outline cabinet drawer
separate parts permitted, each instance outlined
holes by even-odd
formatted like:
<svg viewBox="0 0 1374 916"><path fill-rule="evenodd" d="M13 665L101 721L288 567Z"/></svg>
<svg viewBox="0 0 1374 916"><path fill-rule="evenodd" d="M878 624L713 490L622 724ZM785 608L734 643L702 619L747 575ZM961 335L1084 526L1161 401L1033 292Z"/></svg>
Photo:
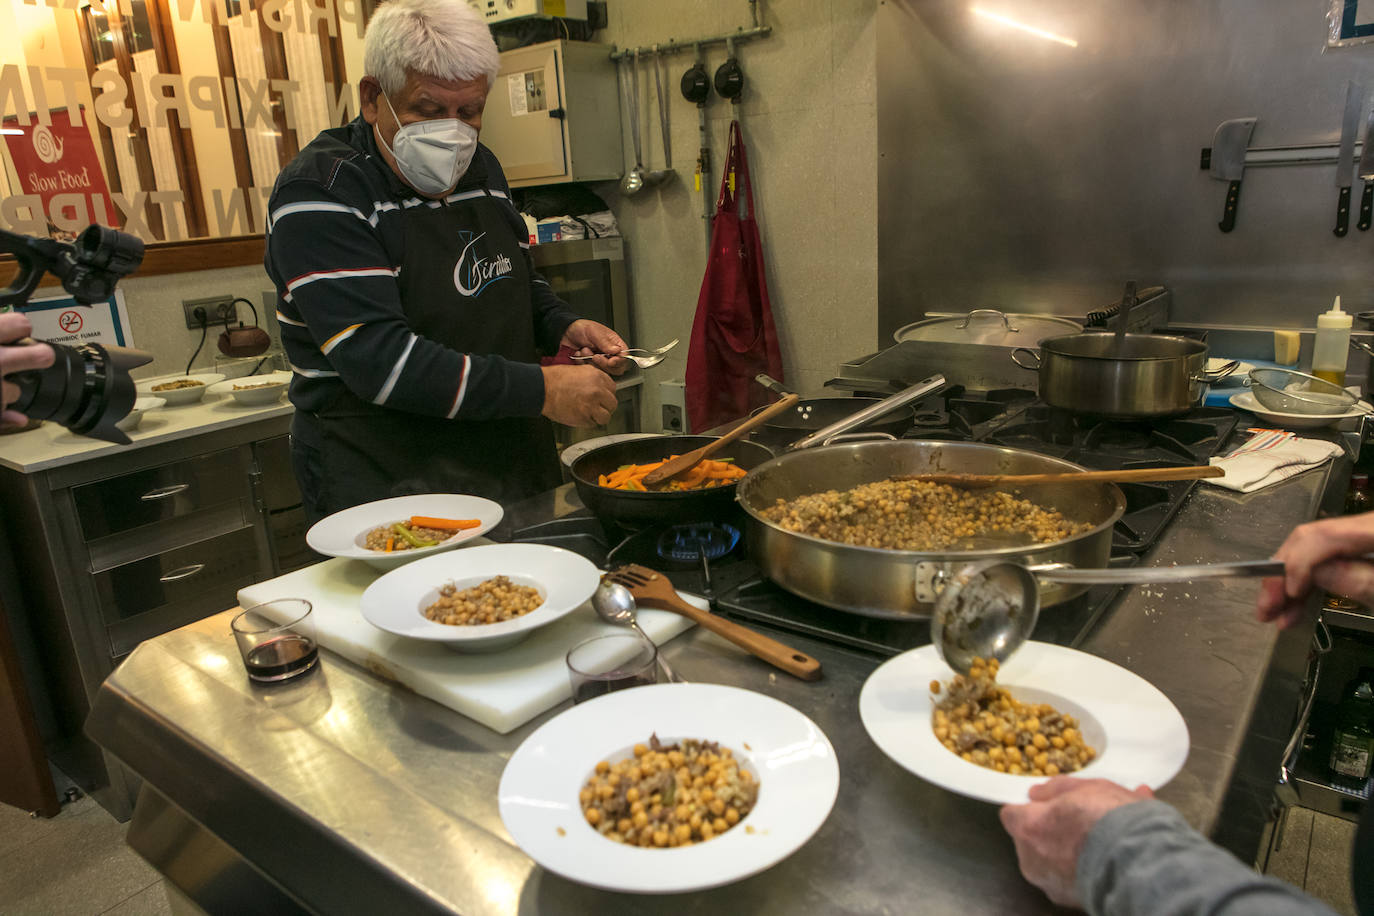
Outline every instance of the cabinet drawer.
<svg viewBox="0 0 1374 916"><path fill-rule="evenodd" d="M225 610L235 605L237 589L258 579L258 555L254 529L245 528L221 536L128 563L97 574L93 578L99 599L101 615L107 626L122 625L150 618L162 609L173 607L205 607L207 612ZM142 638L156 634L148 631Z"/></svg>
<svg viewBox="0 0 1374 916"><path fill-rule="evenodd" d="M84 538L88 540L189 514L207 506L253 496L251 480L240 449L233 448L74 487L72 492Z"/></svg>

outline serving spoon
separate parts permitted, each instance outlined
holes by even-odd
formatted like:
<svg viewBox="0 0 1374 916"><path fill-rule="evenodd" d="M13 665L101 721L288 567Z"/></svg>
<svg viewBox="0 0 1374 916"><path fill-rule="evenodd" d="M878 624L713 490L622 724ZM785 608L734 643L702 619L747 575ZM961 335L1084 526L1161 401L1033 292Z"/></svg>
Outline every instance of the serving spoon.
<svg viewBox="0 0 1374 916"><path fill-rule="evenodd" d="M613 581L603 579L593 594L592 599L593 608L602 619L613 624L630 627L646 640L652 641L637 623L637 603L630 590L623 585ZM686 682L674 673L660 651L657 656L657 660L669 682Z"/></svg>
<svg viewBox="0 0 1374 916"><path fill-rule="evenodd" d="M1037 622L1040 605L1039 580L1080 584L1143 584L1188 581L1205 578L1282 576L1286 566L1279 560L1259 560L1200 565L1128 568L1075 568L1060 563L1028 567L1011 561L995 559L969 563L953 572L935 601L931 624L932 641L940 657L955 671L967 674L975 657L1005 661L1029 637Z"/></svg>
<svg viewBox="0 0 1374 916"><path fill-rule="evenodd" d="M1223 477L1226 471L1221 467L1206 465L1192 465L1176 467L1165 467L1010 475L952 474L933 474L899 475L891 479L903 481L921 481L968 488L1005 487L1060 483L1111 482L1154 482Z"/></svg>

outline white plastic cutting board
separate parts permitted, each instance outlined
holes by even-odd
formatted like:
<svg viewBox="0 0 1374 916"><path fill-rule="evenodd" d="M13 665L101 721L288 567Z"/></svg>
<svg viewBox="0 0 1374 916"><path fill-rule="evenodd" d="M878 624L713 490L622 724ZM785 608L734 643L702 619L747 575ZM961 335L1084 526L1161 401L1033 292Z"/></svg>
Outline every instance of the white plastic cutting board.
<svg viewBox="0 0 1374 916"><path fill-rule="evenodd" d="M358 606L363 591L384 572L358 560L334 558L240 590L237 598L242 608L281 598L304 598L312 602L318 644L379 675L467 716L503 735L572 695L564 658L569 648L588 637L619 629L600 620L589 604L540 629L512 648L488 654L460 654L441 645L397 636L376 628L364 619ZM666 611L641 608L637 620L647 635L660 645L694 625L688 619ZM704 600L684 594L684 598L705 609Z"/></svg>

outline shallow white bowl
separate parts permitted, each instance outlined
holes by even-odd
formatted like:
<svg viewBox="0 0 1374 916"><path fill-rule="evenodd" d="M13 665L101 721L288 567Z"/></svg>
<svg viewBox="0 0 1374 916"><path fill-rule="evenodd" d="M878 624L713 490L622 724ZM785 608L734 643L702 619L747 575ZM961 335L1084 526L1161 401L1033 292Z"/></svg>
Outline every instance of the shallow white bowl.
<svg viewBox="0 0 1374 916"><path fill-rule="evenodd" d="M142 380L136 383L136 390L140 396L150 396L164 399L166 406L180 406L200 401L210 387L224 380L224 375L217 373L192 373L188 375L174 375ZM183 378L188 378L200 381L202 384L194 387L157 391L152 390L154 386Z"/></svg>
<svg viewBox="0 0 1374 916"><path fill-rule="evenodd" d="M389 498L352 507L324 518L309 529L306 536L308 545L317 552L328 556L360 559L380 568L389 569L465 544L493 528L503 517L503 508L497 503L480 497L457 494L424 494ZM478 519L481 523L478 527L459 532L436 546L385 553L368 549L363 544L367 533L378 526L407 520L415 515L459 519Z"/></svg>
<svg viewBox="0 0 1374 916"><path fill-rule="evenodd" d="M562 548L535 544L491 544L426 558L393 570L373 582L363 593L360 604L363 617L378 628L403 637L441 643L458 651L497 652L525 639L540 627L555 621L583 605L599 585L600 573L588 559ZM425 618L424 609L438 600L440 587L451 583L464 590L499 575L508 576L515 584L538 589L544 602L536 609L514 619L490 624L448 625Z"/></svg>
<svg viewBox="0 0 1374 916"><path fill-rule="evenodd" d="M574 881L604 889L645 894L681 893L725 885L765 870L802 847L824 823L834 805L839 785L839 770L833 748L819 726L791 706L761 694L737 688L706 684L662 684L622 690L575 706L541 726L516 749L503 773L498 792L500 816L520 849L546 869ZM713 839L687 847L646 849L619 844L600 836L583 818L577 795L599 761L628 757L636 743L647 743L651 733L666 741L694 738L716 741L730 749L761 782L756 806L740 823Z"/></svg>
<svg viewBox="0 0 1374 916"><path fill-rule="evenodd" d="M227 379L211 387L211 393L229 395L238 403L245 406L263 406L278 401L286 391L292 375L290 371L277 371L257 376L244 376ZM234 387L243 385L262 386L242 389Z"/></svg>
<svg viewBox="0 0 1374 916"><path fill-rule="evenodd" d="M1370 411L1371 407L1367 402L1361 401L1353 409L1337 414L1299 414L1275 411L1261 404L1249 390L1232 395L1229 401L1233 406L1250 412L1265 421L1287 429L1304 429L1319 428L1338 424L1343 421L1358 417Z"/></svg>
<svg viewBox="0 0 1374 916"><path fill-rule="evenodd" d="M1099 752L1097 758L1073 776L1108 779L1133 788L1143 783L1157 789L1175 776L1186 759L1190 744L1188 729L1180 713L1161 691L1130 671L1098 657L1061 646L1031 641L1024 644L1000 669L997 680L1023 702L1046 703L1079 719L1084 740ZM871 674L861 691L858 708L866 731L882 751L902 767L926 780L961 795L997 804L1026 803L1029 789L1047 778L1003 774L964 760L936 740L931 725L934 702L928 686L933 679L945 684L954 674L930 645L891 658Z"/></svg>
<svg viewBox="0 0 1374 916"><path fill-rule="evenodd" d="M140 396L136 400L128 415L127 415L115 425L123 431L128 432L138 428L145 412L162 407L166 404L165 399L160 397Z"/></svg>

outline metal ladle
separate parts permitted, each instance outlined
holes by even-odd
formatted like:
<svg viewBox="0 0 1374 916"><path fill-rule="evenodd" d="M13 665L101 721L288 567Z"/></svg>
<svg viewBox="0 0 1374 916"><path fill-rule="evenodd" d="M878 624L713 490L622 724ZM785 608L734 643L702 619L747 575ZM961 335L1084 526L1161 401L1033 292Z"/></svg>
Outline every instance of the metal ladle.
<svg viewBox="0 0 1374 916"><path fill-rule="evenodd" d="M591 602L595 611L603 620L621 626L628 626L637 632L643 638L652 642L639 626L636 619L637 603L630 590L623 585L607 580L602 580L593 594ZM673 672L660 651L657 660L669 682L685 682Z"/></svg>
<svg viewBox="0 0 1374 916"><path fill-rule="evenodd" d="M966 564L951 574L935 601L931 624L932 642L943 660L954 670L967 675L974 657L1004 661L1027 639L1035 627L1040 606L1038 580L1079 584L1149 584L1224 577L1262 577L1282 575L1286 569L1282 561L1266 560L1200 565L1113 569L1080 569L1058 564L1028 567L1005 560L987 560Z"/></svg>
<svg viewBox="0 0 1374 916"><path fill-rule="evenodd" d="M645 172L642 162L638 112L639 106L638 76L639 64L639 53L636 49L630 63L630 75L631 95L629 108L631 133L635 156L635 166L621 179L620 190L627 196L636 196L646 187Z"/></svg>

